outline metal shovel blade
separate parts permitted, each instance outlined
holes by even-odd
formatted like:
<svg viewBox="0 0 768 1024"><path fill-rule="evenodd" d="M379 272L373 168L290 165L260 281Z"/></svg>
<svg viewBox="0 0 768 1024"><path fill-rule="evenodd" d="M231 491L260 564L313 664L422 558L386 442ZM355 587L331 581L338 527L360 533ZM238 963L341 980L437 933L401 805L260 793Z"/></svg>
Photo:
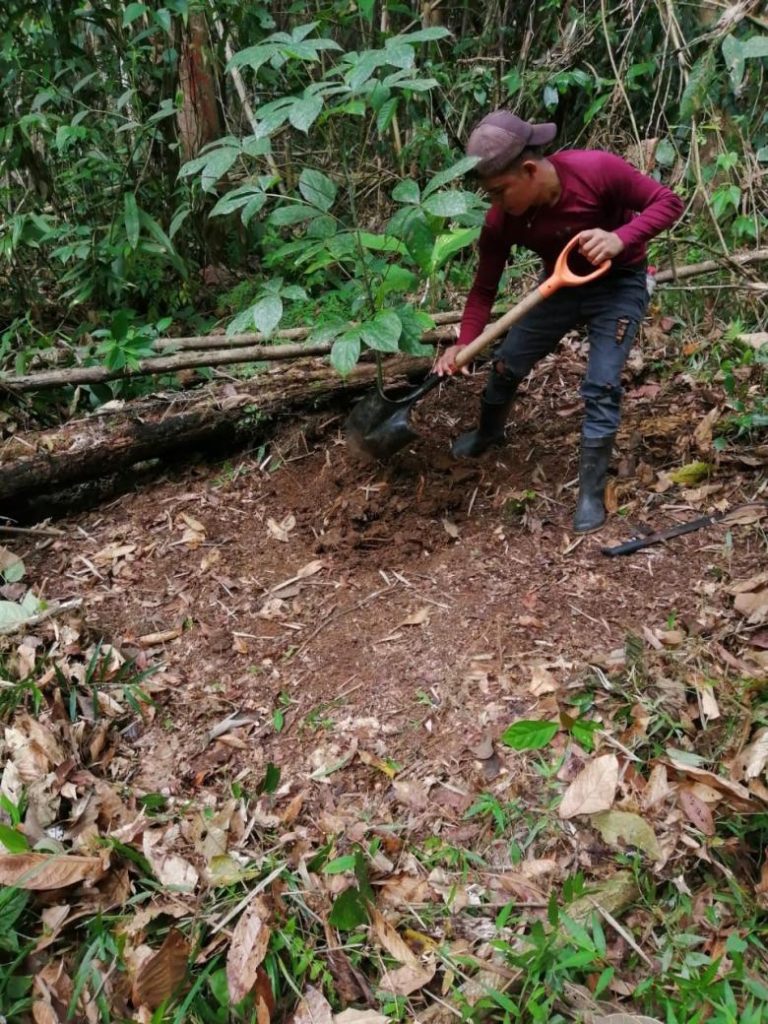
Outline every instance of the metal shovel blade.
<svg viewBox="0 0 768 1024"><path fill-rule="evenodd" d="M413 406L420 398L440 382L439 378L431 373L417 390L400 398L386 396L377 390L357 404L346 421L345 430L349 444L360 452L382 460L386 459L420 436L409 423Z"/></svg>

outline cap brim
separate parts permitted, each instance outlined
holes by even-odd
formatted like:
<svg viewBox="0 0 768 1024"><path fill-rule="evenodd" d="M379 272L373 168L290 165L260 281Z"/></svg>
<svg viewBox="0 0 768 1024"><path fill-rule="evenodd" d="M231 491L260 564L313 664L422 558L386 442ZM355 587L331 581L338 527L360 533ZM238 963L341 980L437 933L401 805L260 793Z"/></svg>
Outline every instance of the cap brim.
<svg viewBox="0 0 768 1024"><path fill-rule="evenodd" d="M542 124L537 124L533 126L533 130L528 141L528 146L540 146L545 145L553 141L557 133L557 126L553 123L546 123Z"/></svg>

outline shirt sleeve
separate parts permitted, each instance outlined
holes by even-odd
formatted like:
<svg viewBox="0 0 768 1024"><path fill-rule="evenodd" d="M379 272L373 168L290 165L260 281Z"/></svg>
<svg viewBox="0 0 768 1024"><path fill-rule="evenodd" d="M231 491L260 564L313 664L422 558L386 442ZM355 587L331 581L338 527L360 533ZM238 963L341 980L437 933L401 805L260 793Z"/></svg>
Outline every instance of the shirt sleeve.
<svg viewBox="0 0 768 1024"><path fill-rule="evenodd" d="M478 268L464 308L457 345L463 346L469 343L479 335L488 322L498 290L499 283L510 253L512 242L506 239L500 223L498 211L490 210L478 240L479 258Z"/></svg>
<svg viewBox="0 0 768 1024"><path fill-rule="evenodd" d="M605 191L617 204L628 210L635 211L635 216L626 224L616 229L614 233L621 239L625 246L644 244L661 232L674 224L683 212L683 202L672 190L638 171L620 157L603 152L601 163L604 176Z"/></svg>

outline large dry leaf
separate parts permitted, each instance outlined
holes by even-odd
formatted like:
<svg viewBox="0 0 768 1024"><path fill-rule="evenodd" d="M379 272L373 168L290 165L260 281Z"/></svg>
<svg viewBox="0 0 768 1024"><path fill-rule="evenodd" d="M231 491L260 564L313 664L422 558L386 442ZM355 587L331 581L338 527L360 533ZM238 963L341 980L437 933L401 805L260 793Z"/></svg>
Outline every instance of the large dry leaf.
<svg viewBox="0 0 768 1024"><path fill-rule="evenodd" d="M240 918L234 930L227 958L226 968L230 999L233 1004L241 1001L252 989L257 979L258 969L266 954L270 937L270 930L266 922L269 916L269 911L263 900L257 897L251 903Z"/></svg>
<svg viewBox="0 0 768 1024"><path fill-rule="evenodd" d="M661 848L655 833L649 823L637 814L618 810L608 810L594 815L592 820L600 832L605 843L614 846L620 846L622 840L627 844L641 850L654 860L660 860L662 856Z"/></svg>
<svg viewBox="0 0 768 1024"><path fill-rule="evenodd" d="M548 693L556 692L560 687L555 677L543 663L537 663L531 666L531 672L532 676L529 688L531 694L538 697Z"/></svg>
<svg viewBox="0 0 768 1024"><path fill-rule="evenodd" d="M701 420L695 429L693 435L695 443L699 450L705 453L709 452L712 446L713 436L713 429L720 415L720 411L716 406Z"/></svg>
<svg viewBox="0 0 768 1024"><path fill-rule="evenodd" d="M710 836L715 834L715 826L713 816L709 806L687 787L681 787L678 796L680 806L687 818L704 834Z"/></svg>
<svg viewBox="0 0 768 1024"><path fill-rule="evenodd" d="M436 971L436 966L433 961L426 964L406 965L394 970L384 972L378 986L382 991L390 993L396 996L407 996L428 984L434 976Z"/></svg>
<svg viewBox="0 0 768 1024"><path fill-rule="evenodd" d="M74 991L72 980L66 972L63 961L50 961L34 977L32 1015L35 1024L64 1024L71 1019L68 1010Z"/></svg>
<svg viewBox="0 0 768 1024"><path fill-rule="evenodd" d="M87 881L94 881L102 877L106 871L107 864L102 857L94 857L67 855L52 855L40 853L22 853L16 854L0 855L0 885L12 886L31 891L42 891L59 889Z"/></svg>
<svg viewBox="0 0 768 1024"><path fill-rule="evenodd" d="M397 780L392 783L392 786L397 802L405 806L411 807L416 810L424 810L428 806L429 798L428 788L422 782L415 780Z"/></svg>
<svg viewBox="0 0 768 1024"><path fill-rule="evenodd" d="M307 986L303 997L300 1001L289 1024L333 1024L333 1014L332 1009L322 992L312 986Z"/></svg>
<svg viewBox="0 0 768 1024"><path fill-rule="evenodd" d="M433 898L433 893L426 879L404 874L396 874L387 878L381 883L380 892L383 901L392 905L409 907L414 904L421 904L429 902Z"/></svg>
<svg viewBox="0 0 768 1024"><path fill-rule="evenodd" d="M559 809L560 817L566 819L582 814L589 814L609 810L613 804L618 783L619 765L616 755L606 754L597 757L588 763L567 789Z"/></svg>
<svg viewBox="0 0 768 1024"><path fill-rule="evenodd" d="M756 591L740 593L735 596L734 605L735 610L747 618L748 624L759 624L768 620L768 588Z"/></svg>
<svg viewBox="0 0 768 1024"><path fill-rule="evenodd" d="M740 779L753 779L758 777L762 774L768 760L768 727L763 727L756 732L750 744L744 747L737 757L734 766L734 774Z"/></svg>
<svg viewBox="0 0 768 1024"><path fill-rule="evenodd" d="M175 888L180 891L193 891L199 881L199 874L192 864L183 858L160 848L160 844L163 838L163 834L157 831L148 830L144 832L142 844L144 854L158 880L164 885Z"/></svg>
<svg viewBox="0 0 768 1024"><path fill-rule="evenodd" d="M335 1024L387 1024L388 1018L375 1010L364 1010L352 1008L348 1008L340 1013L336 1014L334 1018Z"/></svg>
<svg viewBox="0 0 768 1024"><path fill-rule="evenodd" d="M748 789L740 784L716 775L708 770L689 765L677 760L670 753L670 764L679 772L704 783L719 791L729 798L729 803L733 809L743 811L754 810L756 806Z"/></svg>
<svg viewBox="0 0 768 1024"><path fill-rule="evenodd" d="M652 769L647 783L640 796L640 805L643 810L648 810L660 804L673 790L668 781L666 767L662 764L657 764Z"/></svg>
<svg viewBox="0 0 768 1024"><path fill-rule="evenodd" d="M267 518L267 527L270 534L277 540L284 543L289 542L289 535L296 525L296 519L292 514L288 514L279 523L272 518Z"/></svg>
<svg viewBox="0 0 768 1024"><path fill-rule="evenodd" d="M160 949L142 961L138 968L133 984L132 999L135 1006L146 1006L154 1010L173 994L187 975L190 946L184 935L176 929L171 929Z"/></svg>
<svg viewBox="0 0 768 1024"><path fill-rule="evenodd" d="M419 959L397 932L385 919L377 909L373 908L371 916L371 921L374 935L379 943L391 956L402 964L417 968L421 965Z"/></svg>

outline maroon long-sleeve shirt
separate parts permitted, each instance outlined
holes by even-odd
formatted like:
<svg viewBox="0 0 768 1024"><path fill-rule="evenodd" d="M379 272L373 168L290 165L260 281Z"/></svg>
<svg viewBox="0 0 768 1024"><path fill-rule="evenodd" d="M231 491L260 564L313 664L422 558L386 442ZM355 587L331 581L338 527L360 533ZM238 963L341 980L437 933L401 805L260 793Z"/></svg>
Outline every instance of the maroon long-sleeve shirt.
<svg viewBox="0 0 768 1024"><path fill-rule="evenodd" d="M678 219L683 209L683 203L674 192L638 171L620 157L606 152L570 150L549 157L557 172L562 189L556 205L536 207L519 217L509 215L497 206L488 211L479 240L479 266L463 312L458 344L467 344L480 334L488 321L502 274L513 246L524 246L540 255L549 274L564 244L581 231L597 228L616 233L626 246L614 262L619 265L635 265L644 263L647 242ZM579 274L594 269L583 256L575 254L569 264Z"/></svg>

